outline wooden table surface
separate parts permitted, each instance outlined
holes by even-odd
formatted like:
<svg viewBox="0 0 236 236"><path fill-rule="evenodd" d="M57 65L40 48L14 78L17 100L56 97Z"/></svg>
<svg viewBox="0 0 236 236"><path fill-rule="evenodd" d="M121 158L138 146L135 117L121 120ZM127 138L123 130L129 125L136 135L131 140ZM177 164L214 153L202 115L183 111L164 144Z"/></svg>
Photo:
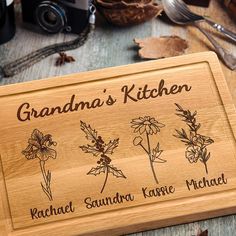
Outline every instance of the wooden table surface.
<svg viewBox="0 0 236 236"><path fill-rule="evenodd" d="M97 27L94 33L82 48L67 53L76 59L76 62L60 67L55 67L56 54L37 64L31 68L12 78L1 81L1 85L9 84L41 79L47 77L56 76L107 67L133 63L141 61L137 55L137 48L133 42L133 38L142 38L151 36L172 35L178 35L188 40L190 46L187 52L188 53L212 50L211 45L207 42L206 38L193 27L182 27L174 25L162 18L155 19L144 24L128 28L117 28L109 25L102 18L98 18ZM38 33L28 29L22 24L19 6L16 7L17 21L17 32L15 38L5 45L0 46L0 64L3 65L34 50L53 43L72 39L75 36L62 34L54 35L46 35ZM209 230L209 235L219 236L227 236L236 235L236 215L233 215L194 223L134 234L133 236L145 235L146 236L157 236L161 235L172 236L188 236L195 235L198 229L200 228ZM210 17L216 21L225 25L232 30L236 31L236 25L223 9L218 0L212 0L210 7L206 9L193 7L195 11ZM236 105L236 72L229 71L223 64L222 66L231 94ZM217 32L215 35L220 43L226 47L230 51L236 54L236 45L229 41L223 39ZM206 30L210 30L207 25Z"/></svg>

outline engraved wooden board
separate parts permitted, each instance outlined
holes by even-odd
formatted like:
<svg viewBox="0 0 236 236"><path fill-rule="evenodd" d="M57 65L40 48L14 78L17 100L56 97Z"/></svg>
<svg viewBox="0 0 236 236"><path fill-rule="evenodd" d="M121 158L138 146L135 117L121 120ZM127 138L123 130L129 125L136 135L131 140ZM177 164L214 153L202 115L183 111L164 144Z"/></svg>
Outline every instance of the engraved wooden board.
<svg viewBox="0 0 236 236"><path fill-rule="evenodd" d="M0 87L0 126L1 136L0 149L1 159L0 182L0 229L1 235L25 236L40 235L116 235L187 222L236 212L236 170L235 129L236 122L235 109L217 58L215 54L207 52L167 59L136 64L71 75L63 77Z"/></svg>

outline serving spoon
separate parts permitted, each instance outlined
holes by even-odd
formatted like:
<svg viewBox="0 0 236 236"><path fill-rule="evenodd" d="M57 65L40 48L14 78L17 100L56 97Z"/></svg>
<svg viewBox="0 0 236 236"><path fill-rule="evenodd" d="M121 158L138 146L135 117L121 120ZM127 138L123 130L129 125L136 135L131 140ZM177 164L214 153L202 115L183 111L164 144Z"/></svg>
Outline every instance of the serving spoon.
<svg viewBox="0 0 236 236"><path fill-rule="evenodd" d="M174 22L178 24L191 24L197 27L208 39L214 47L216 51L227 66L232 70L236 70L236 58L235 56L231 54L225 49L206 31L200 26L199 22L205 20L209 25L216 24L208 20L203 17L191 12L187 5L181 0L162 0L162 2L165 12L170 19ZM227 30L228 34L229 33L229 31L234 38L234 33L231 33L233 32ZM225 33L225 28L224 31Z"/></svg>

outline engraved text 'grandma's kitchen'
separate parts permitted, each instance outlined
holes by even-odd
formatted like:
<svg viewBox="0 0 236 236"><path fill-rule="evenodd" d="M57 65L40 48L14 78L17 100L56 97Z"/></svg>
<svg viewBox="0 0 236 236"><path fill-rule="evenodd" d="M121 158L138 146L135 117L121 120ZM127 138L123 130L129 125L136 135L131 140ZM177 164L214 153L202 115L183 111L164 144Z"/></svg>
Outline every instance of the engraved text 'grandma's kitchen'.
<svg viewBox="0 0 236 236"><path fill-rule="evenodd" d="M60 114L79 111L87 109L93 109L98 108L104 106L110 106L114 105L117 101L117 99L111 95L109 95L105 98L95 98L88 101L77 101L76 95L73 94L71 97L69 102L63 105L59 105L54 107L45 107L37 109L32 107L30 103L26 102L20 105L17 111L17 116L18 120L23 122L25 121L29 121L34 118L41 118L51 116L55 114ZM134 84L130 85L125 85L121 88L121 92L123 96L123 103L125 104L131 102L137 102L142 100L153 99L164 96L172 95L180 93L184 91L188 92L193 88L186 84L179 85L173 84L167 87L164 80L160 80L158 86L154 88L150 88L147 84L142 87L139 87ZM105 88L103 91L103 96L107 91Z"/></svg>

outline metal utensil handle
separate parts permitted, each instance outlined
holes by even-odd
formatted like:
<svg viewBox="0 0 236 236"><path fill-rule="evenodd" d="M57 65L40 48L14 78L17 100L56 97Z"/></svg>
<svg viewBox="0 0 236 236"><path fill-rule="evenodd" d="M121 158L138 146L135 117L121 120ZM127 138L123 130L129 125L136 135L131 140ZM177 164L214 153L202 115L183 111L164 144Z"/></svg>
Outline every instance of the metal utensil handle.
<svg viewBox="0 0 236 236"><path fill-rule="evenodd" d="M219 32L223 33L226 36L236 42L236 33L233 32L225 28L221 25L213 22L210 20L206 18L205 17L205 21Z"/></svg>
<svg viewBox="0 0 236 236"><path fill-rule="evenodd" d="M236 58L235 56L231 54L220 45L211 35L207 32L197 23L193 24L204 34L215 48L216 51L219 55L227 67L231 69L232 70L236 70Z"/></svg>

